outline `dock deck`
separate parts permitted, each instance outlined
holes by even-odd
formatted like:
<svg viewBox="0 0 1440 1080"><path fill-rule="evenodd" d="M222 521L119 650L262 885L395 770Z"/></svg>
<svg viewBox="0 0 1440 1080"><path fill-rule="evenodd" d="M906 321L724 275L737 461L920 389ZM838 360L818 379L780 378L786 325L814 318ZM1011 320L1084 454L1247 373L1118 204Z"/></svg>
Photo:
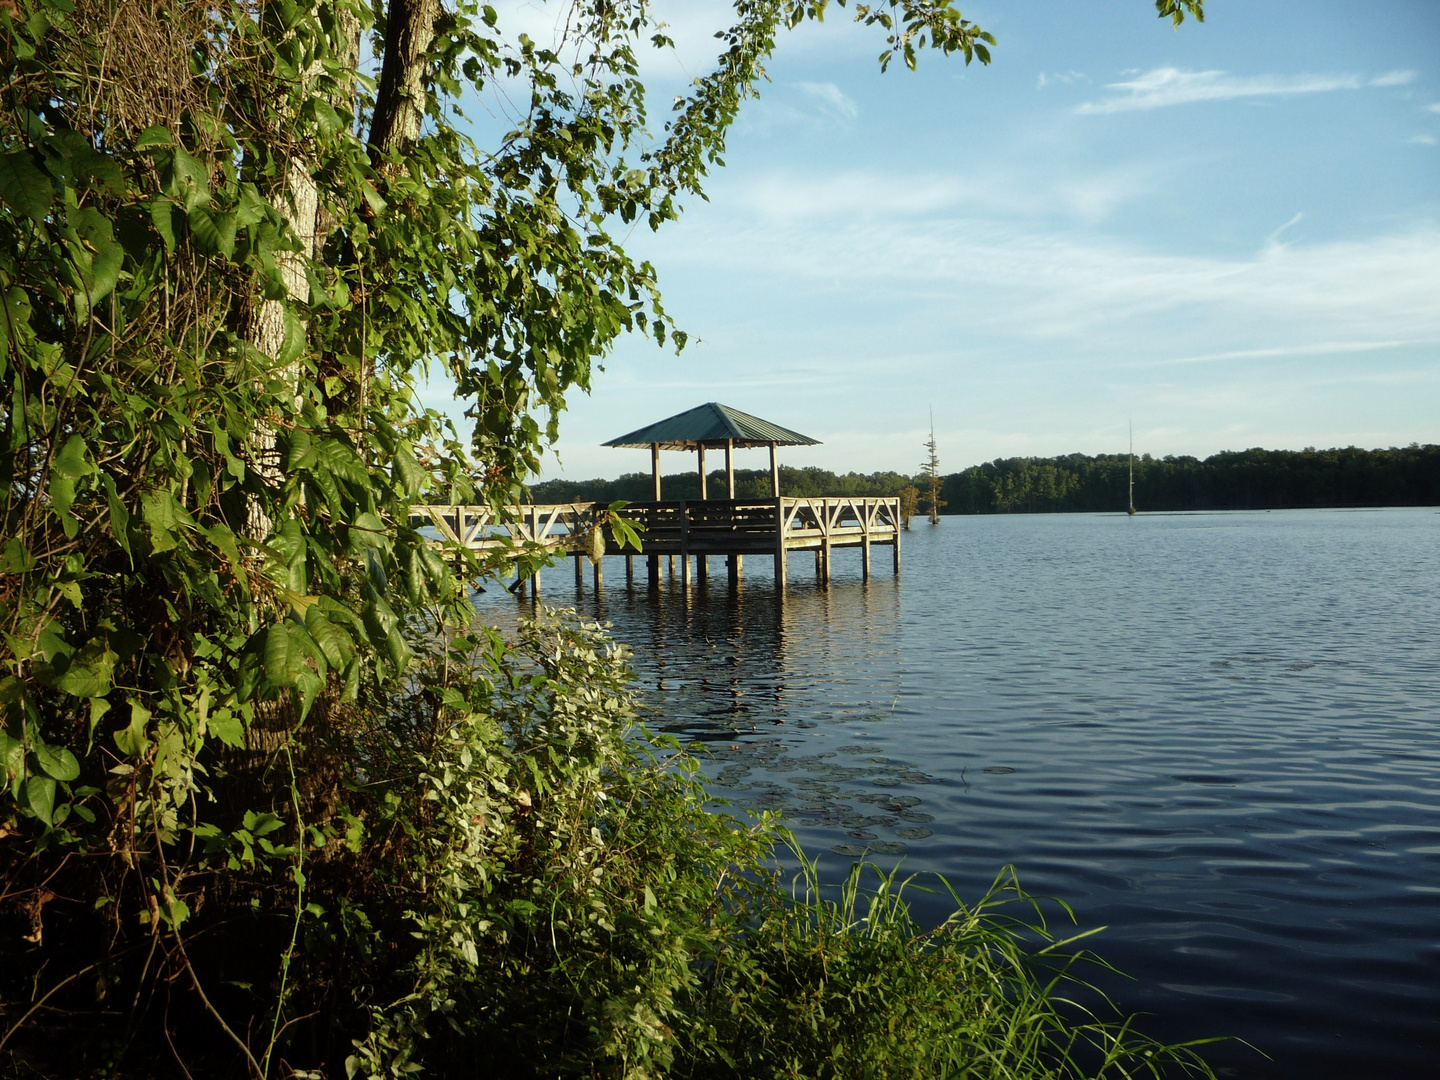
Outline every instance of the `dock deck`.
<svg viewBox="0 0 1440 1080"><path fill-rule="evenodd" d="M639 528L650 584L659 585L661 558L680 558L681 586L689 587L692 555L698 579L708 577L708 556L726 556L729 582L739 582L745 555L773 557L777 588L783 591L788 581L788 554L793 551L815 552L817 581L827 585L830 579L832 551L841 547L859 547L862 552L862 576L870 579L872 546L891 546L894 574L900 574L901 526L898 498L774 498L760 499L713 499L630 503L620 514ZM536 546L575 558L577 584L581 579L586 537L608 508L599 502L512 506L501 516L488 507L430 505L413 507L412 522L435 527L443 539L483 553ZM606 531L605 554L626 556L627 581L633 581L635 551L618 547ZM539 595L538 573L529 582L533 594ZM601 567L595 566L596 588L601 584Z"/></svg>

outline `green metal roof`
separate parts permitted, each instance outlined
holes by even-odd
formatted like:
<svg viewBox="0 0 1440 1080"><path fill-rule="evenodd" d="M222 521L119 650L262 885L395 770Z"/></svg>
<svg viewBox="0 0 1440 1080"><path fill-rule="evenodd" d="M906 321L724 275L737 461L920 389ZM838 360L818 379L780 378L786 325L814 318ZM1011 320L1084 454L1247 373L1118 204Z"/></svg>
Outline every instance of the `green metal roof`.
<svg viewBox="0 0 1440 1080"><path fill-rule="evenodd" d="M601 444L612 447L647 447L657 443L664 449L693 449L702 444L709 446L723 446L730 440L738 447L750 447L775 445L819 445L818 441L767 421L716 402L709 402Z"/></svg>

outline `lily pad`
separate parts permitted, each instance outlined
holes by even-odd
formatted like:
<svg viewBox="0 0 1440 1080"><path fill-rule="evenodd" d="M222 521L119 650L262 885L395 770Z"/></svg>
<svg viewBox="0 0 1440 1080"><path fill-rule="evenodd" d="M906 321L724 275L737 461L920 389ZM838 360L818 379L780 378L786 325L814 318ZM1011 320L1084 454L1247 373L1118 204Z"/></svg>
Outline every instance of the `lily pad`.
<svg viewBox="0 0 1440 1080"><path fill-rule="evenodd" d="M876 854L903 855L908 851L908 846L902 842L878 841L869 844L869 851Z"/></svg>

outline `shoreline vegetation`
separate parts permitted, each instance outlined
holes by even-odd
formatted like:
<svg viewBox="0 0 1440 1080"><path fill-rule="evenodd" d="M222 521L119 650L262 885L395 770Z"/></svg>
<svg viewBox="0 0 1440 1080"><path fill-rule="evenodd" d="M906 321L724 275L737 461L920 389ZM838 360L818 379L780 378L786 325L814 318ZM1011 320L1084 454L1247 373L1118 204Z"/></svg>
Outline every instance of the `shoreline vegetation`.
<svg viewBox="0 0 1440 1080"><path fill-rule="evenodd" d="M1412 444L1408 447L1368 450L1359 448L1227 451L1202 459L1187 456L1139 457L1134 460L1135 502L1141 511L1242 510L1440 505L1440 445ZM1125 454L1089 456L1077 453L1059 457L999 459L941 477L942 514L1100 512L1126 509L1129 458ZM781 492L794 497L896 496L907 486L924 487L927 477L888 472L838 474L822 468L780 466ZM627 473L614 480L549 480L528 485L529 498L536 503L643 501L650 499L653 481L649 474ZM769 471L736 469L736 491L739 498L769 498ZM699 498L698 474L693 472L664 475L662 489L667 499ZM724 474L716 471L709 476L709 490L724 490Z"/></svg>

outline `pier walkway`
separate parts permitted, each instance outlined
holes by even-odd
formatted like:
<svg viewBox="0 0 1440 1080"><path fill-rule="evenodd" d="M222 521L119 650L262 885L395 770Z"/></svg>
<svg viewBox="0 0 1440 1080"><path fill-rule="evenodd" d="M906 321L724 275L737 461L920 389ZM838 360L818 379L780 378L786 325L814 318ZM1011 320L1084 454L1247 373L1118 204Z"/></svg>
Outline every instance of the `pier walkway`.
<svg viewBox="0 0 1440 1080"><path fill-rule="evenodd" d="M859 547L863 579L870 579L873 546L891 546L894 575L899 575L901 560L901 523L898 498L829 498L779 497L756 499L704 499L631 503L618 513L639 530L650 585L660 584L661 559L679 559L681 584L688 589L693 556L695 577L707 580L709 556L725 556L729 583L739 583L745 555L773 557L777 587L782 593L789 579L788 554L794 551L814 551L818 582L829 583L833 553L836 548ZM512 506L501 516L488 507L431 505L413 507L411 523L435 527L443 540L463 545L479 553L540 547L557 555L574 557L577 584L583 583L583 563L589 551L589 535L609 508L599 503ZM627 583L633 583L636 551L616 545L607 528L603 530L606 555L625 555ZM538 597L539 572L527 581L517 581L515 591L527 584ZM595 588L602 583L602 564L594 565Z"/></svg>

